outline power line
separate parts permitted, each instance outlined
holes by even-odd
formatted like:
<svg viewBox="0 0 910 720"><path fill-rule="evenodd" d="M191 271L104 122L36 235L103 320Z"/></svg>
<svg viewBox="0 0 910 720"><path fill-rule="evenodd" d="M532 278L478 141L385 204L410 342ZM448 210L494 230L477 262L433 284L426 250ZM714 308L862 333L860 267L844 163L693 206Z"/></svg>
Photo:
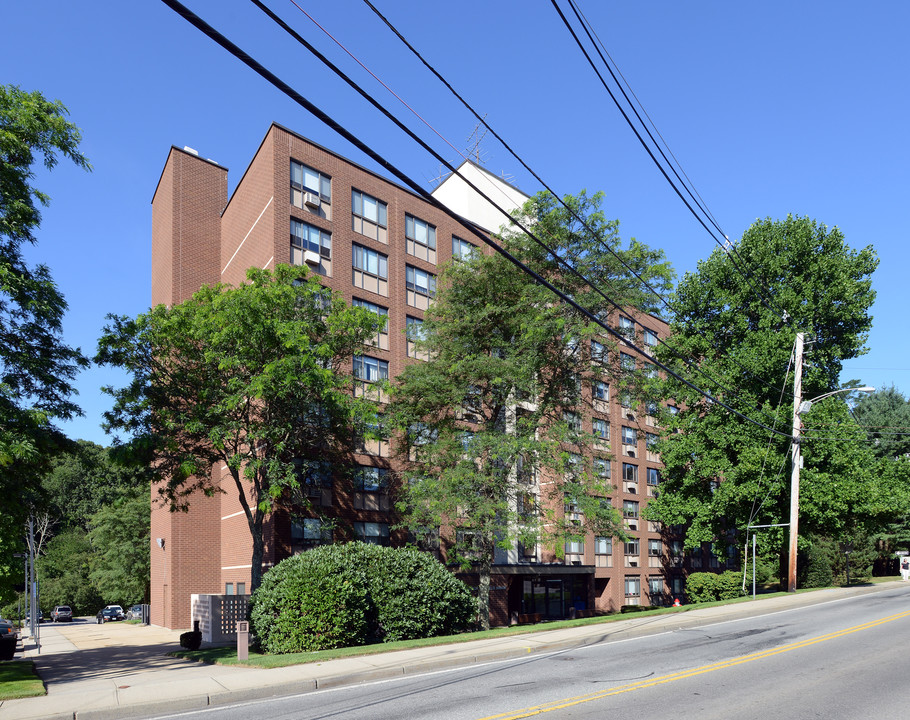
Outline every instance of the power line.
<svg viewBox="0 0 910 720"><path fill-rule="evenodd" d="M369 0L362 0L389 29L452 94L551 195L593 236L597 236L585 219L575 212L545 180L531 168L528 164L486 120L486 116L481 116L454 88L441 73L437 71L407 39ZM715 386L735 396L735 393L711 376L692 359L687 359L681 356L675 347L658 338L658 343L662 346L669 348L672 355L699 374L704 375ZM673 314L677 314L662 294L654 288L643 278L617 253L608 246L604 247ZM731 362L761 383L770 387L769 383L756 375L737 360L731 357ZM588 283L595 291L599 291Z"/></svg>
<svg viewBox="0 0 910 720"><path fill-rule="evenodd" d="M598 318L492 240L472 223L448 208L429 193L419 184L322 110L191 11L176 0L161 0L169 7L318 119L399 179L431 205L457 222L483 242L590 320L691 389L713 402L753 424L785 437L791 436L756 421L702 390L629 341L626 337L605 324ZM496 208L495 203L447 163L431 149L425 148L455 172L482 197ZM514 221L530 237L536 237L519 222Z"/></svg>
<svg viewBox="0 0 910 720"><path fill-rule="evenodd" d="M458 175L470 187L493 206L509 222L515 223L559 264L593 290L617 310L623 313L626 309L613 300L581 274L576 268L517 221L504 209L493 201L445 160L379 102L342 71L260 0L250 0L273 21L346 83L451 172ZM691 362L677 353L674 347L658 338L658 342L668 348L673 355L699 374L703 376L716 387L735 397L736 393L723 385L696 363ZM547 188L553 197L557 200L596 238L596 232L564 201ZM409 109L411 107L406 103L373 73L369 70L346 49L343 49ZM626 267L632 270L614 250L605 244L604 246ZM308 13L303 13L318 27L328 34ZM760 414L767 417L767 413L760 409ZM777 420L775 416L772 420L776 424ZM486 124L481 117L481 123Z"/></svg>
<svg viewBox="0 0 910 720"><path fill-rule="evenodd" d="M776 310L770 306L763 293L751 283L751 275L738 266L730 251L739 256L734 244L724 235L724 243L716 237L705 221L695 210L680 190L672 180L665 169L658 160L614 94L598 68L591 58L577 34L555 0L550 1L575 41L577 45L634 134L661 173L698 222L727 254L736 270L744 277L763 305L772 312L779 313L782 323L787 324L789 316L786 311ZM613 74L608 64L607 69Z"/></svg>

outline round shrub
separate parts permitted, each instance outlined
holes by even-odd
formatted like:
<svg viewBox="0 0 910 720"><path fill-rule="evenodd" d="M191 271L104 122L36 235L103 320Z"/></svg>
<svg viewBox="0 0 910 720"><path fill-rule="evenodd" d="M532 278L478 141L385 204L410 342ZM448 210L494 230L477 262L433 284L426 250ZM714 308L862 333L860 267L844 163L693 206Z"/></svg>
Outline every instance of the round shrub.
<svg viewBox="0 0 910 720"><path fill-rule="evenodd" d="M727 571L721 574L703 572L690 574L686 580L686 594L690 602L697 603L731 599L743 596L742 587L742 575L736 571Z"/></svg>
<svg viewBox="0 0 910 720"><path fill-rule="evenodd" d="M322 546L284 560L264 575L262 586L252 595L250 615L252 627L264 651L271 653L298 652L362 644L376 640L389 641L449 634L465 629L473 620L477 608L469 589L432 557L413 548L396 549L355 542L342 545Z"/></svg>

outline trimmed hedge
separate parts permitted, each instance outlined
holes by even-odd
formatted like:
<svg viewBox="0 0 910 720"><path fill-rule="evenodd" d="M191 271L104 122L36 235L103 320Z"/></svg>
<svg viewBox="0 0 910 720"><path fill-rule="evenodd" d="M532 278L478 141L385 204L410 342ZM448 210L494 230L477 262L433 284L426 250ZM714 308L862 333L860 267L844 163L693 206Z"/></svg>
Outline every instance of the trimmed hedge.
<svg viewBox="0 0 910 720"><path fill-rule="evenodd" d="M737 571L727 571L721 574L703 572L690 574L686 580L686 594L690 602L696 603L732 599L743 596L742 587L742 575Z"/></svg>
<svg viewBox="0 0 910 720"><path fill-rule="evenodd" d="M430 555L412 548L395 549L357 542L342 545L321 546L284 560L264 575L262 585L252 595L250 609L251 631L256 635L263 651L270 653L301 652L364 644L370 642L399 640L450 634L466 629L476 616L476 603L469 589Z"/></svg>

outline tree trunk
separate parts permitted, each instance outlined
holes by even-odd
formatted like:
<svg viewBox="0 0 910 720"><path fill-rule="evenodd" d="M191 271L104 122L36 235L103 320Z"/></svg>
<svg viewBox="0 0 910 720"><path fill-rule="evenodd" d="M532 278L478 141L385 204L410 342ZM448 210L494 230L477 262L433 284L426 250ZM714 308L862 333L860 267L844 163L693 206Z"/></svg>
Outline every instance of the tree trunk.
<svg viewBox="0 0 910 720"><path fill-rule="evenodd" d="M252 541L251 576L250 593L254 591L261 585L263 572L262 571L264 555L263 520L263 513L257 508L254 513L253 519L250 526Z"/></svg>
<svg viewBox="0 0 910 720"><path fill-rule="evenodd" d="M479 621L481 629L486 630L490 630L490 587L492 558L493 552L492 548L485 548L482 553L480 563L478 569L478 609Z"/></svg>

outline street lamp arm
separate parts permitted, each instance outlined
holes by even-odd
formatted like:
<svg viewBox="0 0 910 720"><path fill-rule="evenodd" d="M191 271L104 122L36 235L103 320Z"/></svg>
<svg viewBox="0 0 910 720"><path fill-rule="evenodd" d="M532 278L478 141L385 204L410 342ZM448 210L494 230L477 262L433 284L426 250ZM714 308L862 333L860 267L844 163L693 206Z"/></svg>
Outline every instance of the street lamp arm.
<svg viewBox="0 0 910 720"><path fill-rule="evenodd" d="M809 411L813 405L813 404L836 394L848 392L861 392L870 393L875 391L875 388L870 386L862 386L864 387L852 388L840 388L821 395L811 400L805 400L801 402L798 411L798 415Z"/></svg>

